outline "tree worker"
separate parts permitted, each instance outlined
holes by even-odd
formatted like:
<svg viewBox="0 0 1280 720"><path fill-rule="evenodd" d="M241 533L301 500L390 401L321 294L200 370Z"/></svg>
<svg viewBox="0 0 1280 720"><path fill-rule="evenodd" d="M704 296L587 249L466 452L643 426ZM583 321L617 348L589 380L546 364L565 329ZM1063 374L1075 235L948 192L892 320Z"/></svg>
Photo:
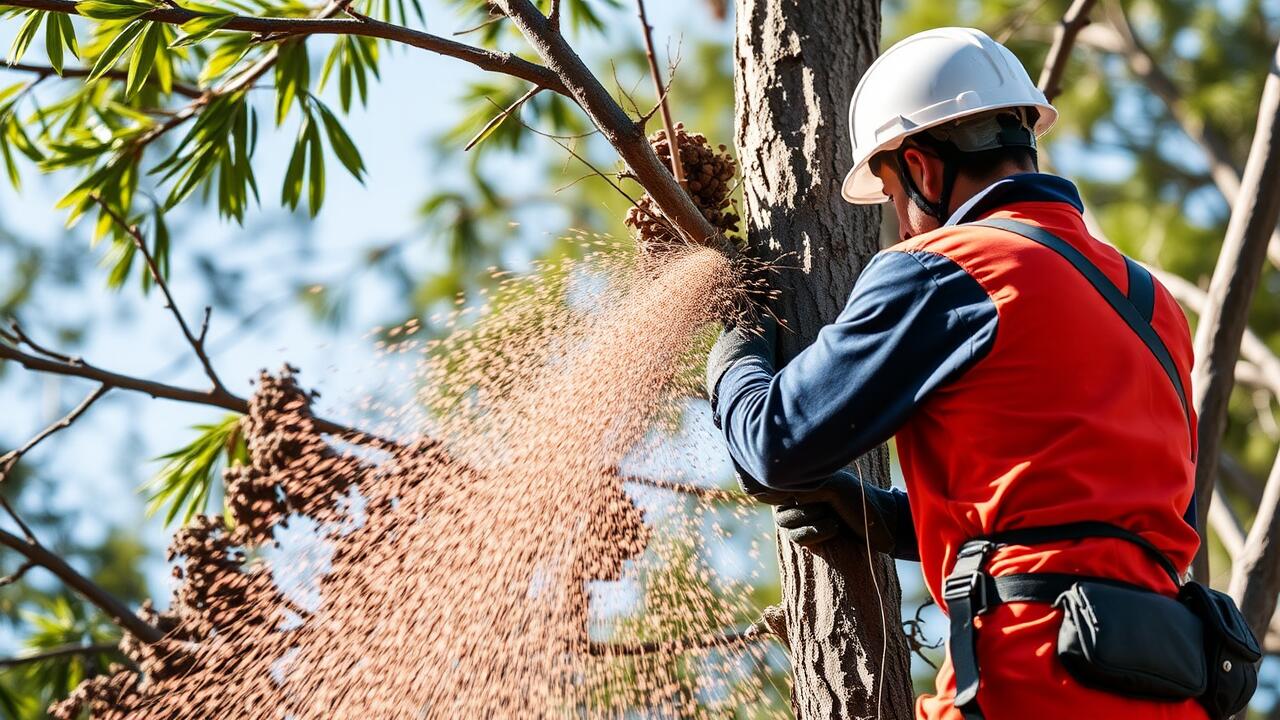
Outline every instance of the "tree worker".
<svg viewBox="0 0 1280 720"><path fill-rule="evenodd" d="M854 532L875 549L920 562L929 593L952 618L948 657L936 678L936 693L917 699L916 718L1007 720L1205 718L1201 626L1185 625L1197 646L1190 653L1144 636L1117 639L1117 630L1154 627L1153 634L1181 636L1185 606L1172 600L1199 544L1192 505L1196 451L1195 417L1188 401L1193 356L1187 320L1172 296L1141 267L1088 233L1078 190L1064 178L1038 172L1036 142L1058 116L1012 53L977 29L945 28L915 34L890 48L870 66L851 98L849 117L854 166L843 182L842 197L855 204L893 203L901 240L869 261L839 316L783 368L773 364L774 327L726 329L708 358L707 379L713 412L747 492L780 508L775 516L784 536L811 548L839 532ZM879 489L842 467L894 436L907 491ZM1077 600L1102 619L1101 651L1067 652L1085 631L1069 621ZM1152 652L1119 669L1088 655L1121 655L1150 642ZM1121 601L1099 599L1119 587ZM1168 667L1185 659L1200 669Z"/></svg>

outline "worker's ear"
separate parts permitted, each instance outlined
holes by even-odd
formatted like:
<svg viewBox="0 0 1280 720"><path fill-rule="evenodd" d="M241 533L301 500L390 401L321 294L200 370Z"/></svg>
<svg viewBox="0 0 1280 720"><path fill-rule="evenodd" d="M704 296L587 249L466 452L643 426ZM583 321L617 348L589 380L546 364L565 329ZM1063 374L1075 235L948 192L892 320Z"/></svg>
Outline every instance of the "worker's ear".
<svg viewBox="0 0 1280 720"><path fill-rule="evenodd" d="M937 202L941 196L943 184L943 164L941 158L932 153L925 152L915 147L908 147L903 152L903 158L906 168L920 193L928 200L932 202Z"/></svg>

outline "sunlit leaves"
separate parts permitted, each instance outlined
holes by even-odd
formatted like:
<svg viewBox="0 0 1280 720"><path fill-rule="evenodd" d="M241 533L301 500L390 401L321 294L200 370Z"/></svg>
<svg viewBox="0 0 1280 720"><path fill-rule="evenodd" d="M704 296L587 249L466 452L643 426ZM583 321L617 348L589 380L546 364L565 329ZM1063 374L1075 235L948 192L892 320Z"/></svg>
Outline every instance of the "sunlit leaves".
<svg viewBox="0 0 1280 720"><path fill-rule="evenodd" d="M23 619L32 631L24 638L24 651L32 654L69 646L111 645L119 641L119 631L99 614L87 610L81 603L72 601L63 595L56 595L43 601L38 608L23 613ZM22 664L15 672L22 674L24 687L40 688L45 696L40 699L44 702L66 696L85 676L102 672L113 662L119 662L120 652L113 650L67 655Z"/></svg>
<svg viewBox="0 0 1280 720"><path fill-rule="evenodd" d="M7 60L10 64L18 62L23 56L47 14L45 11L31 10L26 13L26 18L15 37L10 48Z"/></svg>
<svg viewBox="0 0 1280 720"><path fill-rule="evenodd" d="M296 209L302 198L305 177L308 207L311 215L317 214L323 202L325 181L322 127L336 156L353 176L362 181L364 168L362 158L351 139L329 108L313 96L307 95L303 101L303 118L298 131L282 187L282 202L291 209Z"/></svg>
<svg viewBox="0 0 1280 720"><path fill-rule="evenodd" d="M8 179L15 190L20 189L21 180L15 154L20 153L30 159L37 162L43 159L43 155L30 139L16 111L18 96L24 85L17 84L0 91L0 158L3 162Z"/></svg>
<svg viewBox="0 0 1280 720"><path fill-rule="evenodd" d="M116 63L129 51L148 25L145 21L134 20L124 27L111 41L106 48L98 57L89 75L89 81L96 80L113 68Z"/></svg>
<svg viewBox="0 0 1280 720"><path fill-rule="evenodd" d="M73 57L79 58L79 50L73 25L69 16L61 13L52 13L45 24L46 30L46 51L51 65L57 74L62 75L65 55L64 50L69 50Z"/></svg>
<svg viewBox="0 0 1280 720"><path fill-rule="evenodd" d="M257 186L251 159L257 131L256 113L245 100L244 92L217 96L198 116L192 128L169 157L150 171L165 181L173 180L173 185L165 203L165 208L173 208L203 183L211 182L215 174L219 212L223 215L242 222L250 193L257 200Z"/></svg>
<svg viewBox="0 0 1280 720"><path fill-rule="evenodd" d="M340 104L344 113L350 110L354 89L358 94L362 106L367 102L368 75L378 78L378 56L377 43L374 39L361 36L340 36L336 41L323 66L319 83L320 90L324 89L332 72L336 67Z"/></svg>
<svg viewBox="0 0 1280 720"><path fill-rule="evenodd" d="M101 20L134 20L160 6L146 0L83 0L77 3L76 7L79 14L89 18Z"/></svg>
<svg viewBox="0 0 1280 720"><path fill-rule="evenodd" d="M196 12L200 15L182 24L181 28L186 34L172 43L171 47L176 48L189 46L204 41L222 28L234 18L236 14L214 6L195 3L189 3L183 7Z"/></svg>
<svg viewBox="0 0 1280 720"><path fill-rule="evenodd" d="M278 55L275 67L276 105L276 125L282 124L296 97L305 94L309 89L310 72L309 57L304 43L294 42L281 44L278 49Z"/></svg>
<svg viewBox="0 0 1280 720"><path fill-rule="evenodd" d="M216 424L195 426L199 433L191 443L159 458L168 461L158 475L144 487L148 494L148 513L164 512L164 521L167 525L180 518L183 524L195 515L206 512L212 488L222 468L249 462L248 451L240 426L241 415L231 414Z"/></svg>

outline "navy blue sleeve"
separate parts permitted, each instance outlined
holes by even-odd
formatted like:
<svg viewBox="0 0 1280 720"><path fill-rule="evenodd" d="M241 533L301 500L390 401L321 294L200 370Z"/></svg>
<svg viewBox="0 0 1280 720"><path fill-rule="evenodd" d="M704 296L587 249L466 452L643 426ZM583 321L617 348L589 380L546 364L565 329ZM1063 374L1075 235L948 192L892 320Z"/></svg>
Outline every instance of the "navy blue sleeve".
<svg viewBox="0 0 1280 720"><path fill-rule="evenodd" d="M933 253L888 251L874 257L856 283L850 299L835 321L821 330L815 342L776 374L768 358L750 356L733 365L720 380L713 401L714 413L735 462L761 484L779 490L800 490L823 478L890 437L930 392L962 373L989 351L995 339L997 319L996 307L980 284L950 259Z"/></svg>

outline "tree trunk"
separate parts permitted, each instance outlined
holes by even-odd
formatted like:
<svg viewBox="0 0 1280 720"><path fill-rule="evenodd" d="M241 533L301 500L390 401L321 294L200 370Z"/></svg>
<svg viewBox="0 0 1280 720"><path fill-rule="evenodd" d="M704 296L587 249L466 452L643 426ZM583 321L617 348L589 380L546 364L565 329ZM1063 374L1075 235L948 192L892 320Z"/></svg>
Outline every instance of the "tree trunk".
<svg viewBox="0 0 1280 720"><path fill-rule="evenodd" d="M782 297L771 307L793 332L783 331L779 350L784 361L812 342L821 326L834 318L845 303L858 273L878 248L879 209L851 207L841 199L838 187L851 162L846 123L847 104L858 79L878 52L880 16L878 0L738 0L735 52L736 144L744 180L745 216L751 251L789 267L771 278ZM892 561L882 556L870 557L865 544L841 540L830 541L813 553L778 538L788 639L794 674L792 702L798 718L909 718L912 696L907 645L900 624L900 590ZM858 461L864 478L884 485L889 479L887 450L880 448Z"/></svg>

